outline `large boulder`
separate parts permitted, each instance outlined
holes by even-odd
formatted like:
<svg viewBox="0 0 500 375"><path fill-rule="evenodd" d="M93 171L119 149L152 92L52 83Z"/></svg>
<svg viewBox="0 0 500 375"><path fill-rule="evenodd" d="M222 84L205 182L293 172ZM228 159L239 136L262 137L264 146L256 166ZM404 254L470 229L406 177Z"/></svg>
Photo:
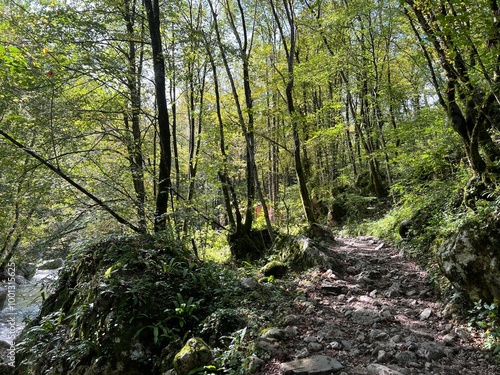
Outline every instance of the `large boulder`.
<svg viewBox="0 0 500 375"><path fill-rule="evenodd" d="M479 301L492 302L495 298L500 299L500 223L497 219L486 222L468 222L462 225L453 236L444 242L437 254L440 267L445 276L452 282L453 286L471 301Z"/></svg>
<svg viewBox="0 0 500 375"><path fill-rule="evenodd" d="M329 269L333 270L336 274L342 274L344 270L345 262L342 255L338 253L332 252L329 248L324 246L308 237L298 236L283 236L277 240L273 246L272 252L278 260L289 265L291 269L297 272L301 272L312 268Z"/></svg>

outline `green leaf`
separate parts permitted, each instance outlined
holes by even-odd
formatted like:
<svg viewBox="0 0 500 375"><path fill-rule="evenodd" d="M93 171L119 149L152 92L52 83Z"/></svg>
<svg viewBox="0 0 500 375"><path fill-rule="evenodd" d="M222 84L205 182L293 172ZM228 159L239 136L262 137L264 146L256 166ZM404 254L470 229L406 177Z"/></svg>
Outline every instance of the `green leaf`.
<svg viewBox="0 0 500 375"><path fill-rule="evenodd" d="M107 280L108 279L111 277L111 274L113 270L113 266L110 267L105 271L104 276Z"/></svg>

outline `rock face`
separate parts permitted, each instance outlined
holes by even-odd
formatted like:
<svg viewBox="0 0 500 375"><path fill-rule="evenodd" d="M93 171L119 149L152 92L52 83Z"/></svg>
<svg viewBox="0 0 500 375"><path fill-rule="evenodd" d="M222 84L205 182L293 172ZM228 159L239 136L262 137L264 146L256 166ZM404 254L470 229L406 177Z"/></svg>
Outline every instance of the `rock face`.
<svg viewBox="0 0 500 375"><path fill-rule="evenodd" d="M456 234L445 242L438 251L438 256L441 270L452 283L456 289L460 291L472 301L482 300L486 302L491 302L496 298L500 298L500 222L494 221L485 225L481 223L466 223L458 230Z"/></svg>
<svg viewBox="0 0 500 375"><path fill-rule="evenodd" d="M187 375L192 369L200 368L211 363L212 357L210 349L206 343L200 338L191 338L186 343L179 353L177 353L174 359L174 367L179 375Z"/></svg>

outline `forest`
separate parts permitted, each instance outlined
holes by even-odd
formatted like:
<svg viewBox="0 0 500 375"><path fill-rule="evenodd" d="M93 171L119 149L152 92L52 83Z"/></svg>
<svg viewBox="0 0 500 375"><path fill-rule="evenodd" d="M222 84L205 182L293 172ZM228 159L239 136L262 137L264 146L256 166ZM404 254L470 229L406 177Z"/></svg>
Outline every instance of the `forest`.
<svg viewBox="0 0 500 375"><path fill-rule="evenodd" d="M211 294L218 283L215 275L264 265L278 246L290 246L290 238L323 236L342 237L370 236L390 243L427 270L442 298L457 298L469 307L486 302L489 310L500 312L500 164L500 9L496 0L244 0L85 0L0 0L0 271L5 272L10 263L21 264L59 257L76 260L72 270L82 266L82 275L62 274L64 282L75 287L88 270L90 257L108 281L135 261L117 248L149 246L152 251L143 262L152 274L170 271L169 288L196 268L198 283L186 281L186 294L171 292L178 330L140 321L149 329L139 330L134 339L151 330L155 345L187 334L201 308L202 290ZM89 312L74 307L88 305L90 297L78 299L60 282L57 296L45 300L41 316L52 308L80 318L72 327L82 343L93 328L85 327ZM493 334L491 349L500 352L500 324L494 312L483 325ZM473 248L472 263L461 264L467 243ZM77 362L91 353L105 357L110 353L86 347ZM64 373L80 374L66 363ZM19 373L43 373L40 367Z"/></svg>

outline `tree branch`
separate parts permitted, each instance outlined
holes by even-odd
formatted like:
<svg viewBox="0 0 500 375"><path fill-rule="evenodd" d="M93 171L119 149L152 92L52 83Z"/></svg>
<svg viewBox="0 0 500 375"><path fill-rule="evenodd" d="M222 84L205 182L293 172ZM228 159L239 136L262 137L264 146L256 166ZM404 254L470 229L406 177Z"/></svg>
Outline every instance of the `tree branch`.
<svg viewBox="0 0 500 375"><path fill-rule="evenodd" d="M83 187L76 182L57 167L55 166L31 149L15 139L7 133L0 129L0 135L12 143L17 147L25 152L37 160L56 174L67 182L92 200L96 203L115 218L118 222L127 226L137 233L141 233L140 229L125 219L108 206L108 205Z"/></svg>

